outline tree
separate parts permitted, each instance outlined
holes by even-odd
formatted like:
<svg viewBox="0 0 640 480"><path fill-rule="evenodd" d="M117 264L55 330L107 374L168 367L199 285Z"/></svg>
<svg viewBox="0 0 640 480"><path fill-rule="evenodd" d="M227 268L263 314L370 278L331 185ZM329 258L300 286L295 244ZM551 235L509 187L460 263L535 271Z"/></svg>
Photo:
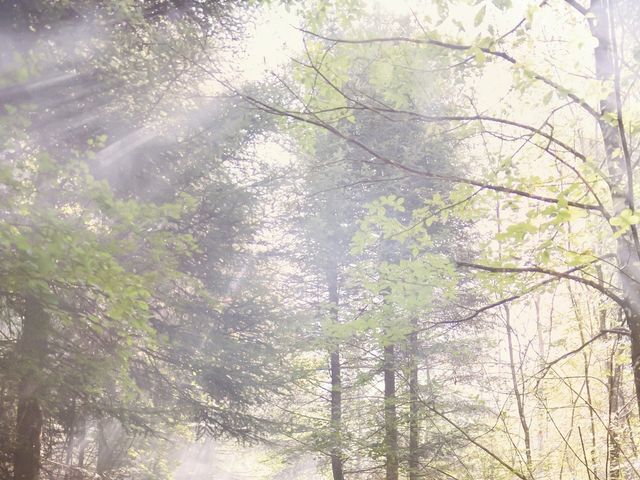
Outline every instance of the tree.
<svg viewBox="0 0 640 480"><path fill-rule="evenodd" d="M635 67L628 61L637 47L635 40L626 35L634 21L637 6L630 2L544 2L540 5L505 2L477 2L475 17L467 22L447 13L463 2L433 1L434 14L414 14L404 22L392 24L392 34L384 31L373 33L358 27L370 20L338 17L353 30L324 29L323 22L312 22L305 30L309 54L304 64L312 74L303 83L319 94L301 97L298 108L285 107L254 99L265 110L321 129L361 151L369 160L397 169L398 173L458 185L464 196L443 206L448 215L475 208L489 220L484 228L491 229L493 207L498 203L504 229L484 242L485 254L475 260L453 257L458 269L477 273L477 279L497 298L476 312L483 312L520 300L535 291L543 291L556 283L588 287L625 312L624 322L607 332L595 332L593 338L560 356L559 362L589 347L604 335L621 335L631 340L631 366L636 382L636 399L640 399L638 380L636 272L637 240L633 180L636 96L628 90ZM464 172L444 171L437 165L414 164L397 152L384 151L374 142L349 131L340 120L367 110L391 126L400 122L423 125L432 136L453 129L461 146L470 152L476 164L469 163ZM446 71L455 82L444 111L437 112L404 96L403 84L422 67L416 56L421 55L433 62L429 71ZM386 89L373 95L352 88L350 58L376 58L369 67ZM553 28L562 17L565 30L556 33L572 47L566 50L554 49L545 39L545 26ZM512 76L499 94L480 92L482 82L498 77ZM595 280L597 266L618 272L617 280L601 283ZM501 459L502 466L524 479L529 477ZM596 136L587 138L590 121L598 125ZM521 426L527 434L526 413L521 409ZM551 55L541 55L543 45L550 49ZM516 18L509 27L501 24L509 18ZM544 372L556 362L547 359ZM590 238L577 232L589 228ZM334 12L331 5L322 11Z"/></svg>
<svg viewBox="0 0 640 480"><path fill-rule="evenodd" d="M3 155L0 180L3 202L0 249L3 260L1 353L3 396L3 474L19 479L83 477L92 469L102 476L131 468L134 449L158 447L143 436L167 434L176 423L196 426L200 433L254 440L265 427L254 408L283 387L276 369L262 366L276 361L278 350L262 340L267 333L275 334L277 309L259 281L246 281L261 267L239 257L254 239L257 226L251 210L255 192L238 182L238 164L228 168L222 163L242 156L241 143L248 145L264 126L260 119L238 111L231 123L232 102L218 101L218 117L186 122L193 109L189 95L200 93L199 75L188 73L176 58L207 55L215 19L236 31L240 22L232 17L231 7L213 2L190 7L170 2L148 2L131 9L117 2L11 3L3 3L3 30L11 36L3 76ZM89 55L60 39L63 29L93 52ZM169 112L186 116L169 127L158 120ZM158 466L155 478L168 473ZM222 36L234 34L232 30L219 31ZM127 130L136 134L118 139Z"/></svg>
<svg viewBox="0 0 640 480"><path fill-rule="evenodd" d="M312 452L335 480L381 478L523 479L561 478L618 479L639 477L637 435L640 418L640 245L635 195L639 137L637 2L630 0L433 0L399 13L400 7L349 0L299 4L301 48L290 66L251 86L230 70L256 7L252 2L110 1L37 1L0 3L0 26L5 47L0 54L0 441L0 476L24 479L102 477L168 480L180 455L171 440L207 436L253 442L269 437L269 454Z"/></svg>
<svg viewBox="0 0 640 480"><path fill-rule="evenodd" d="M329 133L311 133L306 137L295 129L292 134L302 147L304 156L312 158L311 175L304 184L306 193L302 220L310 238L303 251L313 253L313 264L305 267L319 270L318 281L327 292L321 299L330 303L329 311L319 309L320 313L331 317L320 336L327 339L330 351L330 409L328 437L315 447L331 459L333 478L340 478L347 473L370 471L381 467L365 463L384 458L388 478L398 478L401 469L409 468L416 475L421 455L417 440L417 424L420 407L417 380L411 386L412 405L410 414L399 414L398 409L403 402L396 380L400 379L409 335L417 342L419 326L412 326L416 315L428 315L430 295L419 288L408 291L404 284L411 279L401 273L412 256L419 257L433 240L420 229L424 237L409 247L400 247L389 232L402 236L399 221L416 222L418 227L424 219L411 215L434 189L433 183L422 179L394 175L389 166L371 160L367 154L343 141L334 142ZM346 117L339 115L334 120L342 130L391 155L403 154L412 163L423 163L425 151L429 153L428 162L443 165L452 158L448 137L425 139L419 125L394 124L376 113L364 109ZM354 419L343 413L355 409L354 403L375 394L363 391L360 376L371 376L364 386L374 389L372 382L379 374L384 380L384 394L380 400L379 412L384 412L384 422L372 419L371 437L377 437L380 430L386 432L376 448L354 437L353 429L362 430L362 421L350 427ZM355 56L340 61L351 69L352 75L344 87L371 97L386 92L386 86L366 66L372 59ZM305 97L329 102L336 97L332 88L314 90L316 75L312 55L313 48L310 44L306 59L300 63L303 86L299 93L289 92L294 107ZM367 226L357 233L353 218L359 217L371 228L388 206L397 218L379 226L383 233L369 231ZM408 417L412 448L408 468L407 457L399 449ZM362 375L363 354L373 356L375 373ZM394 95L415 96L411 85L404 85ZM443 228L428 222L432 232L462 225L453 219L450 227ZM388 294L391 302L385 311L376 304ZM414 356L405 361L413 365L414 379L418 373L418 360ZM361 352L349 345L355 340L356 344L366 341L368 346ZM267 107L249 93L242 94L261 108ZM311 414L304 410L300 417L306 422ZM363 458L363 449L370 450L371 459ZM427 217L432 208L426 208L419 213ZM346 376L342 370L342 364L349 365ZM368 237L383 238L379 244ZM408 213L402 214L405 199ZM333 58L323 52L326 59Z"/></svg>

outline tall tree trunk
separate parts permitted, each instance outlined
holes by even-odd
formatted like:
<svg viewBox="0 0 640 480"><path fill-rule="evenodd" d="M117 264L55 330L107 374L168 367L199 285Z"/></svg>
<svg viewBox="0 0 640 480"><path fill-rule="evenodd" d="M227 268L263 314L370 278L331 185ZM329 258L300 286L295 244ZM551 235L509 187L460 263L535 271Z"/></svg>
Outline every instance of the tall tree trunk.
<svg viewBox="0 0 640 480"><path fill-rule="evenodd" d="M385 480L398 480L399 476L398 443L398 434L396 404L395 365L395 347L392 343L384 346L384 357L383 361L384 379L384 410L385 432L386 475Z"/></svg>
<svg viewBox="0 0 640 480"><path fill-rule="evenodd" d="M597 472L599 463L597 452L596 427L594 404L591 390L590 355L584 350L581 352L583 361L583 373L587 405L589 413L590 427L590 460L594 473ZM585 344L587 340L587 336L585 333L584 319L570 283L568 288L573 310L576 318L581 345ZM602 330L606 328L606 310L601 306L598 313L599 317L600 329ZM597 272L600 286L604 284L603 280L602 271L598 266Z"/></svg>
<svg viewBox="0 0 640 480"><path fill-rule="evenodd" d="M29 296L25 300L21 337L18 344L18 352L22 369L19 385L16 430L13 467L15 480L35 480L39 478L41 455L41 439L43 416L41 404L43 368L45 364L49 321L46 313L38 301L33 297Z"/></svg>
<svg viewBox="0 0 640 480"><path fill-rule="evenodd" d="M82 480L84 476L83 470L84 470L85 453L87 442L84 440L87 434L86 429L86 420L83 416L79 416L75 430L74 443L77 443L78 450L77 457L77 462L75 466L71 463L69 473L69 480Z"/></svg>
<svg viewBox="0 0 640 480"><path fill-rule="evenodd" d="M341 441L342 404L341 391L342 387L341 380L340 352L338 346L330 355L331 383L331 413L332 435L331 460L333 480L344 480Z"/></svg>
<svg viewBox="0 0 640 480"><path fill-rule="evenodd" d="M512 329L510 319L510 312L509 307L505 305L504 307L505 313L509 358L510 362L510 368L513 388L517 406L518 414L523 434L525 446L525 451L527 467L528 472L531 474L532 470L532 459L531 446L530 429L527 420L524 405L524 399L517 380L517 371L513 351Z"/></svg>
<svg viewBox="0 0 640 480"><path fill-rule="evenodd" d="M419 440L419 390L418 367L418 344L417 323L415 320L412 322L413 330L409 337L409 437L409 455L408 459L409 473L409 480L418 480L420 477L419 471L420 465Z"/></svg>
<svg viewBox="0 0 640 480"><path fill-rule="evenodd" d="M96 472L100 478L107 477L111 471L120 467L130 445L128 441L127 435L122 425L118 419L109 417L103 419L98 422L97 431L98 440L97 445Z"/></svg>
<svg viewBox="0 0 640 480"><path fill-rule="evenodd" d="M608 429L609 443L607 463L608 463L608 480L618 480L621 478L620 463L621 450L620 449L620 439L618 434L618 430L620 426L620 406L619 398L620 380L622 372L621 365L617 364L615 357L618 353L617 340L616 340L608 361L608 388L609 416Z"/></svg>
<svg viewBox="0 0 640 480"><path fill-rule="evenodd" d="M340 348L336 344L330 354L331 399L331 430L332 436L331 457L331 461L333 480L344 480L342 446L341 447L342 425L342 386L341 371ZM338 276L337 265L335 261L331 261L327 268L327 281L329 300L332 306L332 314L333 320L337 323L339 319L338 316L339 311Z"/></svg>
<svg viewBox="0 0 640 480"><path fill-rule="evenodd" d="M69 468L73 462L73 455L75 439L75 433L77 420L76 411L76 399L77 398L73 397L69 409L69 415L67 420L66 431L67 437L66 441L65 464L67 467L67 475L70 470Z"/></svg>
<svg viewBox="0 0 640 480"><path fill-rule="evenodd" d="M592 35L599 41L594 51L596 78L601 81L613 86L609 95L600 101L600 117L598 121L602 134L609 178L609 185L614 213L618 215L627 208L635 212L635 202L633 194L633 170L622 117L617 55L615 37L612 33L613 21L609 7L609 0L591 0L589 23ZM636 226L632 224L631 231L617 238L617 259L624 299L626 303L625 313L631 335L631 353L637 404L640 412L640 291L637 287L640 277L639 259L640 243Z"/></svg>

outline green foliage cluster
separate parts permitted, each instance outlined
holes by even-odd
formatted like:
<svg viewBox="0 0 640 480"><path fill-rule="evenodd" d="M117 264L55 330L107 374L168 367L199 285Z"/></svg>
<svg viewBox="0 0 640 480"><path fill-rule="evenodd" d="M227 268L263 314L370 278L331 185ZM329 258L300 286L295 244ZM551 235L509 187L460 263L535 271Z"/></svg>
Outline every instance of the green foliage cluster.
<svg viewBox="0 0 640 480"><path fill-rule="evenodd" d="M257 194L241 184L247 172L241 157L266 125L258 116L236 111L234 101L217 98L203 106L187 98L200 93L202 73L194 65L209 55L209 43L228 42L242 30L238 5L202 1L190 8L175 2L45 2L2 2L0 23L9 40L7 62L0 81L2 158L0 162L0 230L2 341L0 345L1 476L19 475L14 453L24 447L25 431L41 431L42 446L26 447L29 467L50 478L95 474L108 478L169 478L175 460L170 447L179 438L191 440L202 434L254 441L269 424L258 415L258 406L285 387L275 366L281 353L264 339L281 331L275 296L261 285L260 260L247 257L259 224L251 213ZM36 307L42 311L37 338L30 339L30 313ZM32 409L23 428L19 415L26 404Z"/></svg>

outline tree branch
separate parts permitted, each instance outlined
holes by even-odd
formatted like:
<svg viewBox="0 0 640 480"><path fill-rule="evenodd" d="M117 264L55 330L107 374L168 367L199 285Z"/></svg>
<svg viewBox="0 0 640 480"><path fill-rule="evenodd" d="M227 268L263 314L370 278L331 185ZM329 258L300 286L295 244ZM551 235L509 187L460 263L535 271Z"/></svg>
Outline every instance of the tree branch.
<svg viewBox="0 0 640 480"><path fill-rule="evenodd" d="M565 2L579 12L579 13L584 16L588 13L588 9L579 4L576 0L565 0Z"/></svg>
<svg viewBox="0 0 640 480"><path fill-rule="evenodd" d="M308 118L297 112L282 110L267 104L249 95L238 93L243 98L259 108L269 113L286 117L314 125L330 132L349 143L354 145L368 153L374 158L384 163L409 173L432 179L455 183L460 183L474 186L489 190L510 194L546 203L557 204L559 199L535 194L521 190L487 183L482 181L452 175L448 175L417 169L389 158L375 151L360 141L345 134L333 126L316 118ZM572 201L568 201L567 204L576 208L603 213L601 206Z"/></svg>
<svg viewBox="0 0 640 480"><path fill-rule="evenodd" d="M410 43L420 45L430 45L451 50L460 51L470 50L474 45L461 45L428 38L426 39L418 39L404 36L384 37L377 37L357 40L328 37L303 29L297 29L301 32L329 42L348 44L400 43ZM599 119L601 115L583 99L570 92L552 80L536 72L530 71L531 77L549 86L561 95L565 95L580 106L590 115L596 119ZM500 58L515 66L522 66L515 58L504 52L485 47L476 47L485 54Z"/></svg>
<svg viewBox="0 0 640 480"><path fill-rule="evenodd" d="M560 272L540 267L498 267L459 261L454 262L459 267L469 268L494 273L533 273L542 274L562 279L566 279L589 286L606 296L625 309L627 308L627 302L623 299L603 286L594 281L573 275L571 272Z"/></svg>

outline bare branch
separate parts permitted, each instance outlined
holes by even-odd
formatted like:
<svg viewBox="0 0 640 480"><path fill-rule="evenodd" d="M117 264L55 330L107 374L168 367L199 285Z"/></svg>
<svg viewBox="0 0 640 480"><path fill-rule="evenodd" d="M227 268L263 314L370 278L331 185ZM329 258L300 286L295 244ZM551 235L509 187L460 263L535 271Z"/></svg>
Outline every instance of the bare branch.
<svg viewBox="0 0 640 480"><path fill-rule="evenodd" d="M382 155L360 141L347 135L332 125L315 118L308 118L297 112L286 111L267 104L249 95L238 93L245 99L259 108L269 113L286 117L314 125L330 132L349 143L355 145L371 155L375 159L409 173L427 178L449 182L467 184L485 189L514 195L546 203L557 204L559 199L535 194L521 190L458 176L441 174L416 168L406 165ZM566 203L576 208L603 213L600 206L580 202L570 201Z"/></svg>
<svg viewBox="0 0 640 480"><path fill-rule="evenodd" d="M602 337L609 334L613 334L627 336L632 336L629 330L622 328L616 328L614 329L606 329L602 330L596 335L578 347L564 354L550 362L542 369L534 375L546 374L554 365L565 359L578 353Z"/></svg>
<svg viewBox="0 0 640 480"><path fill-rule="evenodd" d="M528 480L527 476L520 472L514 467L508 463L495 453L471 436L467 431L441 412L422 399L420 400L426 408L441 418L459 432L471 443L483 451L495 460L507 470L522 480Z"/></svg>
<svg viewBox="0 0 640 480"><path fill-rule="evenodd" d="M576 0L565 0L565 2L579 12L580 14L585 15L588 13L588 9L579 4Z"/></svg>
<svg viewBox="0 0 640 480"><path fill-rule="evenodd" d="M329 42L349 44L399 43L410 43L420 45L430 45L451 50L460 51L468 50L474 47L473 45L464 45L446 42L429 38L423 39L418 39L404 36L384 37L377 37L366 39L344 39L332 37L328 37L303 29L299 29L301 32ZM535 72L530 72L531 77L547 85L560 94L565 95L584 109L588 114L597 119L602 115L584 100L552 80L542 75ZM504 52L485 47L476 47L485 54L495 57L500 58L516 66L523 66L515 58Z"/></svg>
<svg viewBox="0 0 640 480"><path fill-rule="evenodd" d="M532 273L548 275L554 277L574 281L588 286L596 290L606 296L625 309L628 307L627 302L623 299L600 284L594 281L574 275L568 272L560 272L540 267L533 266L529 267L498 267L459 261L454 262L459 267L470 268L495 273Z"/></svg>

